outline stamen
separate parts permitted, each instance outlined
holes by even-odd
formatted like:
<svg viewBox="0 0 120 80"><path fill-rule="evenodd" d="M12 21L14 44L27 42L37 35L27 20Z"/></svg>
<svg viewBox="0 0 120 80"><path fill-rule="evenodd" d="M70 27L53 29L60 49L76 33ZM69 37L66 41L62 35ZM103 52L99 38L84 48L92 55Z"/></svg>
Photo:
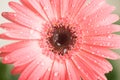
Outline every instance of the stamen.
<svg viewBox="0 0 120 80"><path fill-rule="evenodd" d="M51 35L48 39L49 42L52 46L53 50L52 51L57 54L62 55L66 54L68 50L70 50L72 45L73 47L76 40L76 37L74 33L76 32L74 31L69 27L71 26L67 26L59 24L55 26L52 26L52 30Z"/></svg>

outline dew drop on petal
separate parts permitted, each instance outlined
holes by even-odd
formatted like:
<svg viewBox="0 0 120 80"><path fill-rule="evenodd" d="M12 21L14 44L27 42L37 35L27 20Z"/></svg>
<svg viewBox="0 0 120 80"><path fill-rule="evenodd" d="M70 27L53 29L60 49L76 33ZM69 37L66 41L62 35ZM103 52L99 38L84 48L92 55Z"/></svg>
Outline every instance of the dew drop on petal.
<svg viewBox="0 0 120 80"><path fill-rule="evenodd" d="M40 63L40 61L37 61L36 64L39 65Z"/></svg>
<svg viewBox="0 0 120 80"><path fill-rule="evenodd" d="M15 17L18 15L14 14L12 15Z"/></svg>
<svg viewBox="0 0 120 80"><path fill-rule="evenodd" d="M97 78L98 80L102 80L98 75Z"/></svg>
<svg viewBox="0 0 120 80"><path fill-rule="evenodd" d="M81 70L81 67L78 66L78 69Z"/></svg>
<svg viewBox="0 0 120 80"><path fill-rule="evenodd" d="M54 76L58 76L58 74L60 73L56 72L55 71Z"/></svg>
<svg viewBox="0 0 120 80"><path fill-rule="evenodd" d="M44 10L47 10L48 8L49 7L44 7Z"/></svg>
<svg viewBox="0 0 120 80"><path fill-rule="evenodd" d="M88 23L89 26L92 24Z"/></svg>
<svg viewBox="0 0 120 80"><path fill-rule="evenodd" d="M95 63L98 63L96 62L98 61L94 60Z"/></svg>
<svg viewBox="0 0 120 80"><path fill-rule="evenodd" d="M51 71L51 68L48 68L48 71Z"/></svg>
<svg viewBox="0 0 120 80"><path fill-rule="evenodd" d="M95 41L93 44L94 45L96 45Z"/></svg>
<svg viewBox="0 0 120 80"><path fill-rule="evenodd" d="M33 34L35 32L32 30L30 30L30 34Z"/></svg>
<svg viewBox="0 0 120 80"><path fill-rule="evenodd" d="M98 33L96 30L95 33Z"/></svg>
<svg viewBox="0 0 120 80"><path fill-rule="evenodd" d="M109 39L111 39L111 36L108 36Z"/></svg>
<svg viewBox="0 0 120 80"><path fill-rule="evenodd" d="M9 60L9 57L5 57L4 60L7 61Z"/></svg>
<svg viewBox="0 0 120 80"><path fill-rule="evenodd" d="M89 33L89 31L86 31L86 33Z"/></svg>
<svg viewBox="0 0 120 80"><path fill-rule="evenodd" d="M90 19L90 22L92 22L92 19Z"/></svg>
<svg viewBox="0 0 120 80"><path fill-rule="evenodd" d="M101 52L97 50L97 53Z"/></svg>
<svg viewBox="0 0 120 80"><path fill-rule="evenodd" d="M83 17L83 20L86 20L86 17Z"/></svg>
<svg viewBox="0 0 120 80"><path fill-rule="evenodd" d="M90 46L90 49L92 49L92 46Z"/></svg>
<svg viewBox="0 0 120 80"><path fill-rule="evenodd" d="M95 52L92 52L92 54L95 54Z"/></svg>
<svg viewBox="0 0 120 80"><path fill-rule="evenodd" d="M99 23L98 25L97 23L96 27L100 27Z"/></svg>
<svg viewBox="0 0 120 80"><path fill-rule="evenodd" d="M107 46L110 46L110 43L108 41Z"/></svg>
<svg viewBox="0 0 120 80"><path fill-rule="evenodd" d="M100 46L103 46L103 44L100 44Z"/></svg>
<svg viewBox="0 0 120 80"><path fill-rule="evenodd" d="M30 56L27 56L27 58L30 58Z"/></svg>
<svg viewBox="0 0 120 80"><path fill-rule="evenodd" d="M105 55L102 55L102 57L105 57Z"/></svg>
<svg viewBox="0 0 120 80"><path fill-rule="evenodd" d="M41 62L42 67L44 64L44 62Z"/></svg>

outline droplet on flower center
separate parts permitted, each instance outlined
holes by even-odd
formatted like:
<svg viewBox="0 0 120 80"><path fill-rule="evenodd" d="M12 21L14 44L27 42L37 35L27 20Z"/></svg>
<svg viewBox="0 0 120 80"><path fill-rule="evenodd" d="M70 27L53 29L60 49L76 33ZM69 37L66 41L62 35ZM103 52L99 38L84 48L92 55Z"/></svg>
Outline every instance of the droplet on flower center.
<svg viewBox="0 0 120 80"><path fill-rule="evenodd" d="M58 26L53 26L52 25L53 29L51 33L51 36L49 37L49 41L53 48L53 50L52 51L57 54L62 55L66 54L68 50L70 50L73 45L74 45L76 38L76 37L73 30L71 28L70 29L68 25L67 27L63 25L62 26L60 25L56 25Z"/></svg>

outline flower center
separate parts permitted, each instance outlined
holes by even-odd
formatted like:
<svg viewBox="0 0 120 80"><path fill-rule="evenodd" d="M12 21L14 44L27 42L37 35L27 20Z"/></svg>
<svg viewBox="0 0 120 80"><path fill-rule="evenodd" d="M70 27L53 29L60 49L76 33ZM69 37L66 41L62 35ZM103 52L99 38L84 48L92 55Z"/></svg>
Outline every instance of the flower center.
<svg viewBox="0 0 120 80"><path fill-rule="evenodd" d="M53 50L52 51L56 54L63 55L69 51L67 50L70 50L72 46L73 48L76 38L76 37L72 29L68 26L60 25L60 24L56 26L52 26L53 28L52 35L49 37L49 41L53 48Z"/></svg>

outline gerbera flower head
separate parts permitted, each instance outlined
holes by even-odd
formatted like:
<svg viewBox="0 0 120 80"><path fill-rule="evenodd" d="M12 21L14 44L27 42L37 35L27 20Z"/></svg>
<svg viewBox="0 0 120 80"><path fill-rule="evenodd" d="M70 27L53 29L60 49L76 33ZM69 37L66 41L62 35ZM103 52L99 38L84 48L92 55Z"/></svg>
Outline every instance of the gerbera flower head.
<svg viewBox="0 0 120 80"><path fill-rule="evenodd" d="M109 49L116 49L120 48L120 36L112 33L120 31L120 26L113 23L120 19L116 14L112 14L114 7L107 4L105 0L90 0L89 2L86 0L20 0L21 4L13 1L9 2L9 6L15 11L13 12L3 12L2 15L5 18L11 21L11 22L0 24L0 28L6 29L4 33L0 34L1 39L9 40L13 40L18 41L10 44L9 44L0 48L0 52L1 52L0 56L2 57L2 62L6 64L12 64L16 67L12 71L13 74L21 74L18 80L107 80L105 74L112 70L112 66L105 58L115 60L120 58L120 56L116 54Z"/></svg>

